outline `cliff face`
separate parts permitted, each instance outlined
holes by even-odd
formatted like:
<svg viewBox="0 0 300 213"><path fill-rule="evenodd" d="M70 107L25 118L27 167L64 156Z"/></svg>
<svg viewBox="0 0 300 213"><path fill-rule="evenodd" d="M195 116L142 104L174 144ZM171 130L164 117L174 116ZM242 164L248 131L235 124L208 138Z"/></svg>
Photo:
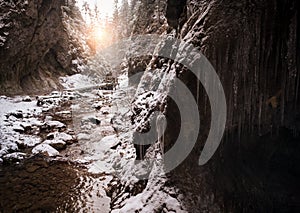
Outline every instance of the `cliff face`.
<svg viewBox="0 0 300 213"><path fill-rule="evenodd" d="M299 53L300 47L300 27L299 2L294 0L284 1L280 0L272 1L218 1L210 0L197 1L189 0L185 1L167 0L167 5L165 13L169 26L176 30L176 37L191 43L200 49L213 65L217 72L224 88L227 104L227 115L226 131L219 149L209 163L202 167L198 167L198 160L209 130L211 115L209 102L206 93L194 76L187 69L175 68L173 63L165 63L166 66L159 66L162 60L156 59L156 69L146 72L140 83L141 88L148 80L147 75L152 77L152 82L163 81L166 72L170 78L170 70L174 70L179 77L189 88L195 98L199 100L199 111L201 119L201 128L197 143L189 157L171 174L170 180L181 189L185 195L184 202L191 212L206 211L241 211L246 212L281 211L286 212L299 210L299 185L297 181L300 175L299 166L299 149L300 113L299 109L300 67ZM170 100L166 98L166 114L168 125L165 135L165 143L166 149L170 148L177 139L180 126L180 117L176 104ZM141 119L141 110L136 106L133 117L137 124ZM158 102L154 108L162 104ZM172 91L172 85L167 89ZM150 117L148 112L145 117Z"/></svg>
<svg viewBox="0 0 300 213"><path fill-rule="evenodd" d="M72 20L77 19L77 31L81 23L79 11L75 7L73 1L36 0L32 1L18 0L20 1L1 1L0 18L0 33L2 40L0 46L0 86L2 94L13 94L25 92L28 93L46 91L52 88L57 88L58 84L57 77L60 75L73 73L76 69L76 65L72 64L72 61L78 58L84 52L83 47L80 43L75 43L70 31L68 29L68 25Z"/></svg>

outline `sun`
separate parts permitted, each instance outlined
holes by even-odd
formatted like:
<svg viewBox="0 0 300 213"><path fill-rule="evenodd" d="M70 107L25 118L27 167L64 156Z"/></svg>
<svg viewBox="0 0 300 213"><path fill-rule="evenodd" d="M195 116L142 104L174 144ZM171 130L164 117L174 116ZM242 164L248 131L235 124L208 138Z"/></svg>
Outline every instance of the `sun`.
<svg viewBox="0 0 300 213"><path fill-rule="evenodd" d="M88 36L89 38L90 44L96 49L100 49L105 47L111 44L112 40L113 42L111 35L110 28L109 26L105 26L98 24L100 25L91 25L90 28Z"/></svg>
<svg viewBox="0 0 300 213"><path fill-rule="evenodd" d="M94 31L94 35L96 40L101 41L105 38L105 30L104 29L100 27L96 27Z"/></svg>

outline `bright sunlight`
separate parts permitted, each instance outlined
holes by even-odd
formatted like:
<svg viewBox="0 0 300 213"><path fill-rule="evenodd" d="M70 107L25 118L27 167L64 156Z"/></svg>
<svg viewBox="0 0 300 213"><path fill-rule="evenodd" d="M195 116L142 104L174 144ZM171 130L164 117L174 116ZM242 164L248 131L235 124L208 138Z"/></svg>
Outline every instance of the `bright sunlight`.
<svg viewBox="0 0 300 213"><path fill-rule="evenodd" d="M105 39L105 33L106 35L105 29L104 29L100 27L96 27L94 30L94 33L93 31L95 39L101 41Z"/></svg>
<svg viewBox="0 0 300 213"><path fill-rule="evenodd" d="M113 27L111 22L112 18L115 8L114 4L114 0L94 0L90 1L84 0L77 0L77 4L81 11L82 15L86 22L88 30L89 43L94 50L100 49L109 45L112 43L112 33Z"/></svg>

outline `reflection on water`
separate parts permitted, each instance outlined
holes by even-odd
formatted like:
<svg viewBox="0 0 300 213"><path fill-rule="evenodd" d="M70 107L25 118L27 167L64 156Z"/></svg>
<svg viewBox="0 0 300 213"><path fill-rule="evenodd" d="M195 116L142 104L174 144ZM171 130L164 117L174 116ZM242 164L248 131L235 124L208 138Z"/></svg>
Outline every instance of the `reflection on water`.
<svg viewBox="0 0 300 213"><path fill-rule="evenodd" d="M0 212L74 212L109 212L109 206L110 200L105 194L102 183L105 177L96 177L86 176L83 172L79 172L74 165L70 165L65 162L60 162L56 161L50 162L34 159L36 160L29 160L20 165L12 166L12 165L0 167Z"/></svg>

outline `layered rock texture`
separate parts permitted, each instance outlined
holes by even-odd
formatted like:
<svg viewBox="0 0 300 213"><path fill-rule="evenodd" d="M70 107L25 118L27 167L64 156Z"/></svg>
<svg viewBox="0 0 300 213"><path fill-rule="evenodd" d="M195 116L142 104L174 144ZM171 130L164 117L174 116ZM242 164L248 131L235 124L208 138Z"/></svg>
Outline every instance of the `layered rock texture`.
<svg viewBox="0 0 300 213"><path fill-rule="evenodd" d="M82 63L82 59L85 51L84 39L78 39L84 30L80 13L72 1L37 0L33 1L17 0L19 1L0 1L0 37L0 86L2 94L33 93L46 91L50 89L59 87L57 77L61 75L73 73L78 70L78 64Z"/></svg>
<svg viewBox="0 0 300 213"><path fill-rule="evenodd" d="M299 150L300 112L299 108L300 68L299 52L300 48L300 29L299 2L294 0L284 1L280 0L272 1L231 1L211 1L205 0L197 1L189 0L185 1L167 0L164 14L167 20L168 24L164 32L190 43L199 49L209 60L217 72L224 88L227 104L227 117L226 130L220 147L209 163L201 167L197 163L208 134L211 121L211 113L209 101L205 91L194 75L186 69L169 61L154 57L141 80L137 100L141 99L139 95L148 92L150 98L143 104L135 102L133 113L133 121L138 132L147 131L152 112L159 109L161 105L166 105L165 109L168 125L165 135L165 145L166 151L174 145L180 129L180 113L176 104L169 98L159 99L157 93L164 95L173 90L172 79L177 77L186 84L198 102L201 124L200 133L195 147L187 159L175 170L170 174L170 182L178 186L185 195L182 201L190 212L217 212L221 211L236 212L260 212L271 211L288 212L299 211L300 189L298 180L300 176L299 163ZM195 130L191 126L190 133ZM142 140L138 136L135 141ZM139 146L137 152L142 153Z"/></svg>

